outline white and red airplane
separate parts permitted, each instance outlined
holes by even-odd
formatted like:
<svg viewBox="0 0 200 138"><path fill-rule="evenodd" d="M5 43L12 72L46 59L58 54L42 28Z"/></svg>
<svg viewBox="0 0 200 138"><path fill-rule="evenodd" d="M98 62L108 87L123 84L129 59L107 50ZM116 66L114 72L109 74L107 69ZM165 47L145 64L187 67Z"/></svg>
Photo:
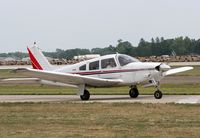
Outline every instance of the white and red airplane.
<svg viewBox="0 0 200 138"><path fill-rule="evenodd" d="M193 67L182 67L173 69L168 65L164 63L142 62L134 58L127 55L121 54L116 53L116 54L107 55L96 58L71 65L67 65L64 67L58 68L51 65L38 47L35 44L33 47L27 48L29 53L30 58L32 63L33 69L29 68L22 68L15 70L24 74L29 77L41 79L54 85L68 86L77 87L79 90L78 94L82 100L89 100L90 94L86 87L105 87L126 86L130 86L129 94L131 98L135 98L139 96L139 92L137 88L137 85L146 83L145 84L146 87L151 86L155 86L156 88L154 95L155 98L158 99L162 98L162 93L159 86L160 85L160 81L163 77L177 73L182 72L193 69Z"/></svg>

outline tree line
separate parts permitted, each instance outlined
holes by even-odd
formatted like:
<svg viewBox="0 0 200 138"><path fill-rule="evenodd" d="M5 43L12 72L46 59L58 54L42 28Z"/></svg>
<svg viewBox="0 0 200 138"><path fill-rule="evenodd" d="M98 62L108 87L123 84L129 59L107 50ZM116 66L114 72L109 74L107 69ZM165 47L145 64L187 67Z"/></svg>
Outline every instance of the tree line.
<svg viewBox="0 0 200 138"><path fill-rule="evenodd" d="M116 42L118 42L116 46L110 45L107 47L101 48L83 49L78 48L72 49L62 50L64 49L58 49L57 48L55 52L44 52L45 56L51 57L54 58L60 58L71 59L75 56L79 55L92 54L101 54L99 55L113 54L117 52L122 54L126 54L132 56L150 56L155 55L153 56L168 55L200 55L200 39L196 40L195 39L191 39L188 37L179 37L172 39L165 39L162 37L155 37L157 38L152 38L151 41L147 41L142 38L141 39L138 45L139 46L134 46L128 41L124 41L120 39ZM28 54L27 53L17 52L12 52L10 53L2 53L1 52L0 57L14 57L23 58L28 56Z"/></svg>

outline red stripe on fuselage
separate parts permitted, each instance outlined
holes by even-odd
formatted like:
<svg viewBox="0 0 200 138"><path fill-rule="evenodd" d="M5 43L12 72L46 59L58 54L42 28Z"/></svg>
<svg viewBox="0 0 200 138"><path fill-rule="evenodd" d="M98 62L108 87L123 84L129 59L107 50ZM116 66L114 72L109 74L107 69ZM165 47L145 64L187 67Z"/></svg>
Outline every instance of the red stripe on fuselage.
<svg viewBox="0 0 200 138"><path fill-rule="evenodd" d="M148 68L146 69L131 69L117 70L106 70L98 71L84 72L72 72L72 74L87 75L92 75L101 74L116 73L129 72L133 72L147 70L155 70L155 68Z"/></svg>
<svg viewBox="0 0 200 138"><path fill-rule="evenodd" d="M38 61L36 59L28 47L27 49L29 53L30 58L32 63L32 65L34 69L43 70L43 69L40 65Z"/></svg>

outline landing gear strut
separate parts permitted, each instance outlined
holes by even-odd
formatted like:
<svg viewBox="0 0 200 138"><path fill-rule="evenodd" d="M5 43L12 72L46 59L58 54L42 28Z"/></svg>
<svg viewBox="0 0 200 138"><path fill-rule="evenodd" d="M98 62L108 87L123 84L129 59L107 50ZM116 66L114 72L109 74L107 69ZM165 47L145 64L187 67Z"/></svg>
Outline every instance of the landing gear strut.
<svg viewBox="0 0 200 138"><path fill-rule="evenodd" d="M88 90L86 89L84 89L84 94L82 95L80 95L81 100L85 101L88 100L89 100L90 96L90 94Z"/></svg>
<svg viewBox="0 0 200 138"><path fill-rule="evenodd" d="M154 96L156 99L161 99L162 97L162 92L160 90L156 90L158 91L155 91Z"/></svg>
<svg viewBox="0 0 200 138"><path fill-rule="evenodd" d="M157 89L154 93L155 100L156 99L161 99L163 94L162 93L160 90L160 82L159 81L155 81L154 79L152 80L151 80L154 85L156 88Z"/></svg>
<svg viewBox="0 0 200 138"><path fill-rule="evenodd" d="M139 94L139 92L137 88L138 87L133 87L129 90L129 94L131 98L137 98Z"/></svg>

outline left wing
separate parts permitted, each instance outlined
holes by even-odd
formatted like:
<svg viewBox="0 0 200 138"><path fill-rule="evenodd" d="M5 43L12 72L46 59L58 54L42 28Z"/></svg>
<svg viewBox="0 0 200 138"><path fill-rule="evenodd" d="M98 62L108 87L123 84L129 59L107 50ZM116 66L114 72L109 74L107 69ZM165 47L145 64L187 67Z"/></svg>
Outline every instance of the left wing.
<svg viewBox="0 0 200 138"><path fill-rule="evenodd" d="M118 79L108 79L96 78L88 76L83 76L75 74L65 73L63 73L52 71L39 70L27 68L21 68L23 69L19 69L15 70L15 72L19 72L27 76L37 78L44 80L52 81L53 82L57 82L74 85L80 85L84 84L86 85L99 87L102 86L110 86L118 84L123 82L122 80Z"/></svg>

